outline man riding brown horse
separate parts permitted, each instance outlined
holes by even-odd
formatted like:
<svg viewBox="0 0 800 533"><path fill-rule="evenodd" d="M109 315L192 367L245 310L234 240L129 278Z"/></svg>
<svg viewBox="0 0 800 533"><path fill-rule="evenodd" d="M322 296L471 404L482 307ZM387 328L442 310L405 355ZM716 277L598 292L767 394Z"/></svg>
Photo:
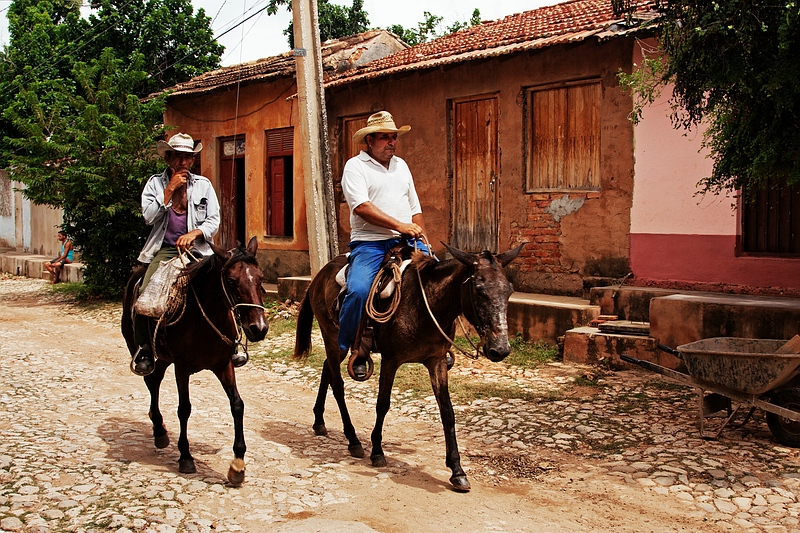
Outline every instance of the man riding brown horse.
<svg viewBox="0 0 800 533"><path fill-rule="evenodd" d="M401 242L401 235L411 236L408 244L414 245L414 239L425 238L425 226L412 175L406 162L395 154L399 136L408 132L412 128L407 125L397 128L391 114L385 110L370 116L365 127L358 130L353 137L354 143L366 143L366 149L346 162L341 182L342 189L350 211L351 236L349 262L346 280L346 292L340 309L338 343L343 355L351 348L349 369L353 378L360 381L367 379L371 345L371 337L364 310L368 294L386 253ZM426 246L419 242L416 247L427 250Z"/></svg>
<svg viewBox="0 0 800 533"><path fill-rule="evenodd" d="M189 172L195 161L195 155L203 149L200 142L196 146L191 136L179 132L167 141L158 141L157 150L167 164L167 168L161 173L151 176L145 186L141 196L141 205L144 221L153 228L138 258L141 263L149 264L139 291L143 291L161 262L174 258L183 250L193 249L205 257L211 254L210 244L218 230L220 221L220 206L211 182L205 177ZM135 341L138 347L131 363L131 369L136 375L145 376L153 372L154 361L148 317L136 314L133 321ZM245 354L235 353L232 358L234 366L242 366L248 361Z"/></svg>

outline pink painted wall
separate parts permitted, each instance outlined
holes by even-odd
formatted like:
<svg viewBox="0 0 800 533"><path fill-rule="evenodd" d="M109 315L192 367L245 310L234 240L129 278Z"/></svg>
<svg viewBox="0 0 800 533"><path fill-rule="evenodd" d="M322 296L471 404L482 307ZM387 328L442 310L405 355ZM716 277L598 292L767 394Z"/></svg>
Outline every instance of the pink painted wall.
<svg viewBox="0 0 800 533"><path fill-rule="evenodd" d="M702 131L675 130L670 123L668 99L672 89L667 88L656 102L644 110L643 119L634 129L635 151L635 177L631 215L630 256L631 269L637 279L644 280L697 284L702 288L733 285L754 288L800 289L800 260L794 259L738 255L736 246L739 224L735 197L698 193L697 182L712 172L712 162L701 147ZM641 49L637 45L634 49L634 64L642 63Z"/></svg>

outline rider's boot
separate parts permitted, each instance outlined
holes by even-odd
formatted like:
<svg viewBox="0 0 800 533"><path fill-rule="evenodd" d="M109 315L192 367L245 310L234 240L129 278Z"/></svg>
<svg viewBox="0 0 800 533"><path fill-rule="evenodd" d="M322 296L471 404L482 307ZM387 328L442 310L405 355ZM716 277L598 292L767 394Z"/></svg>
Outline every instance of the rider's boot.
<svg viewBox="0 0 800 533"><path fill-rule="evenodd" d="M240 353L237 349L231 357L231 361L234 367L237 368L244 366L249 360L249 356L248 356L247 352Z"/></svg>
<svg viewBox="0 0 800 533"><path fill-rule="evenodd" d="M155 363L152 349L149 344L141 344L139 347L135 355L133 356L130 367L133 373L140 376L146 376L152 373L155 367Z"/></svg>
<svg viewBox="0 0 800 533"><path fill-rule="evenodd" d="M373 331L372 327L367 325L367 317L363 317L358 329L355 340L351 349L351 353L348 363L348 373L353 380L360 381L366 381L372 375L373 365L370 354L372 347L373 335Z"/></svg>

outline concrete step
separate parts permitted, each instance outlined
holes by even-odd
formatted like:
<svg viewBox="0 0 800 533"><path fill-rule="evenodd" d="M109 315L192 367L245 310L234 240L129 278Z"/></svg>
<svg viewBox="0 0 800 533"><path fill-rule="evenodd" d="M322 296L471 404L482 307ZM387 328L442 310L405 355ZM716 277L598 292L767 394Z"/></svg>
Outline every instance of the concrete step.
<svg viewBox="0 0 800 533"><path fill-rule="evenodd" d="M685 370L681 360L657 348L658 341L653 336L603 333L599 328L586 326L572 329L566 332L564 336L564 362L581 364L609 366L613 368L629 368L638 366L622 361L619 355L627 355L639 359L652 362L665 367L677 370Z"/></svg>
<svg viewBox="0 0 800 533"><path fill-rule="evenodd" d="M0 255L0 271L9 273L15 275L38 279L50 280L50 273L44 268L44 264L52 259L52 257L21 252L7 252ZM82 282L84 265L78 262L66 265L62 270L61 277L61 281L66 282Z"/></svg>
<svg viewBox="0 0 800 533"><path fill-rule="evenodd" d="M279 277L277 280L277 298L282 301L290 300L298 302L302 301L305 295L305 293L311 281L311 276L295 276L291 277Z"/></svg>
<svg viewBox="0 0 800 533"><path fill-rule="evenodd" d="M265 296L270 297L268 298L278 299L278 293L277 284L269 283L262 283L262 287L265 293Z"/></svg>
<svg viewBox="0 0 800 533"><path fill-rule="evenodd" d="M508 324L510 337L520 333L523 339L532 341L541 340L556 344L561 336L567 331L576 327L587 325L600 316L600 306L591 305L589 301L581 298L516 292L510 296L508 310Z"/></svg>
<svg viewBox="0 0 800 533"><path fill-rule="evenodd" d="M650 305L650 335L663 344L675 348L683 344L714 337L734 337L764 339L789 339L800 332L800 298L750 296L712 293L695 293L693 294L678 294L653 298Z"/></svg>

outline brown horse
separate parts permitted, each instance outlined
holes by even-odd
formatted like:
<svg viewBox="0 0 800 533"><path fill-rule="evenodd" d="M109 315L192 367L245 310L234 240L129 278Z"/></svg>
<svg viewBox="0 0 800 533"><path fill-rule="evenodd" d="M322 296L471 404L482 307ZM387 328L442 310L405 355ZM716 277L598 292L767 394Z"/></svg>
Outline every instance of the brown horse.
<svg viewBox="0 0 800 533"><path fill-rule="evenodd" d="M371 460L374 467L386 466L382 443L382 427L390 405L390 394L397 370L403 363L421 363L428 369L433 390L439 406L446 444L446 465L453 471L450 481L455 491L470 491L470 485L461 466L455 431L455 418L449 394L446 356L451 343L439 330L432 316L444 332L452 339L457 317L463 313L482 338L484 356L493 361L502 361L510 352L507 327L507 303L513 289L502 268L518 256L522 246L498 255L485 251L475 255L445 245L455 259L441 262L417 252L402 278L402 296L392 318L374 328L375 351L382 353L375 424L371 437L372 447ZM336 274L347 262L346 256L339 256L322 268L313 279L304 298L298 317L294 358L301 359L310 354L312 319L317 318L323 337L327 356L314 409L315 418L313 429L317 435L327 435L323 417L328 386L332 388L342 418L344 433L349 442L348 450L353 457L364 457L364 451L354 429L345 402L341 363L346 355L338 346L338 325L333 308L340 288L335 279Z"/></svg>
<svg viewBox="0 0 800 533"><path fill-rule="evenodd" d="M239 343L238 326L242 329L247 339L254 342L262 340L267 334L268 324L264 314L262 295L262 275L255 257L257 242L254 236L245 250L241 245L229 252L212 245L213 254L187 266L183 274L189 277L185 305L177 319L172 318L166 327L157 331L154 350L157 355L155 370L144 379L151 396L149 415L152 421L155 446L162 449L170 443L159 407L159 388L167 368L174 363L179 398L178 409L180 428L178 447L180 452L179 469L180 473L194 473L196 469L189 449L187 425L191 410L189 391L189 377L202 370L211 370L218 378L229 399L234 422L235 435L233 449L235 457L229 468L228 479L234 485L240 485L244 479L244 455L246 451L243 429L244 405L237 388L234 369L231 358ZM132 308L135 292L147 267L141 267L134 272L127 285L124 296L121 328L131 355L138 349L133 339ZM151 319L151 331L156 321Z"/></svg>

